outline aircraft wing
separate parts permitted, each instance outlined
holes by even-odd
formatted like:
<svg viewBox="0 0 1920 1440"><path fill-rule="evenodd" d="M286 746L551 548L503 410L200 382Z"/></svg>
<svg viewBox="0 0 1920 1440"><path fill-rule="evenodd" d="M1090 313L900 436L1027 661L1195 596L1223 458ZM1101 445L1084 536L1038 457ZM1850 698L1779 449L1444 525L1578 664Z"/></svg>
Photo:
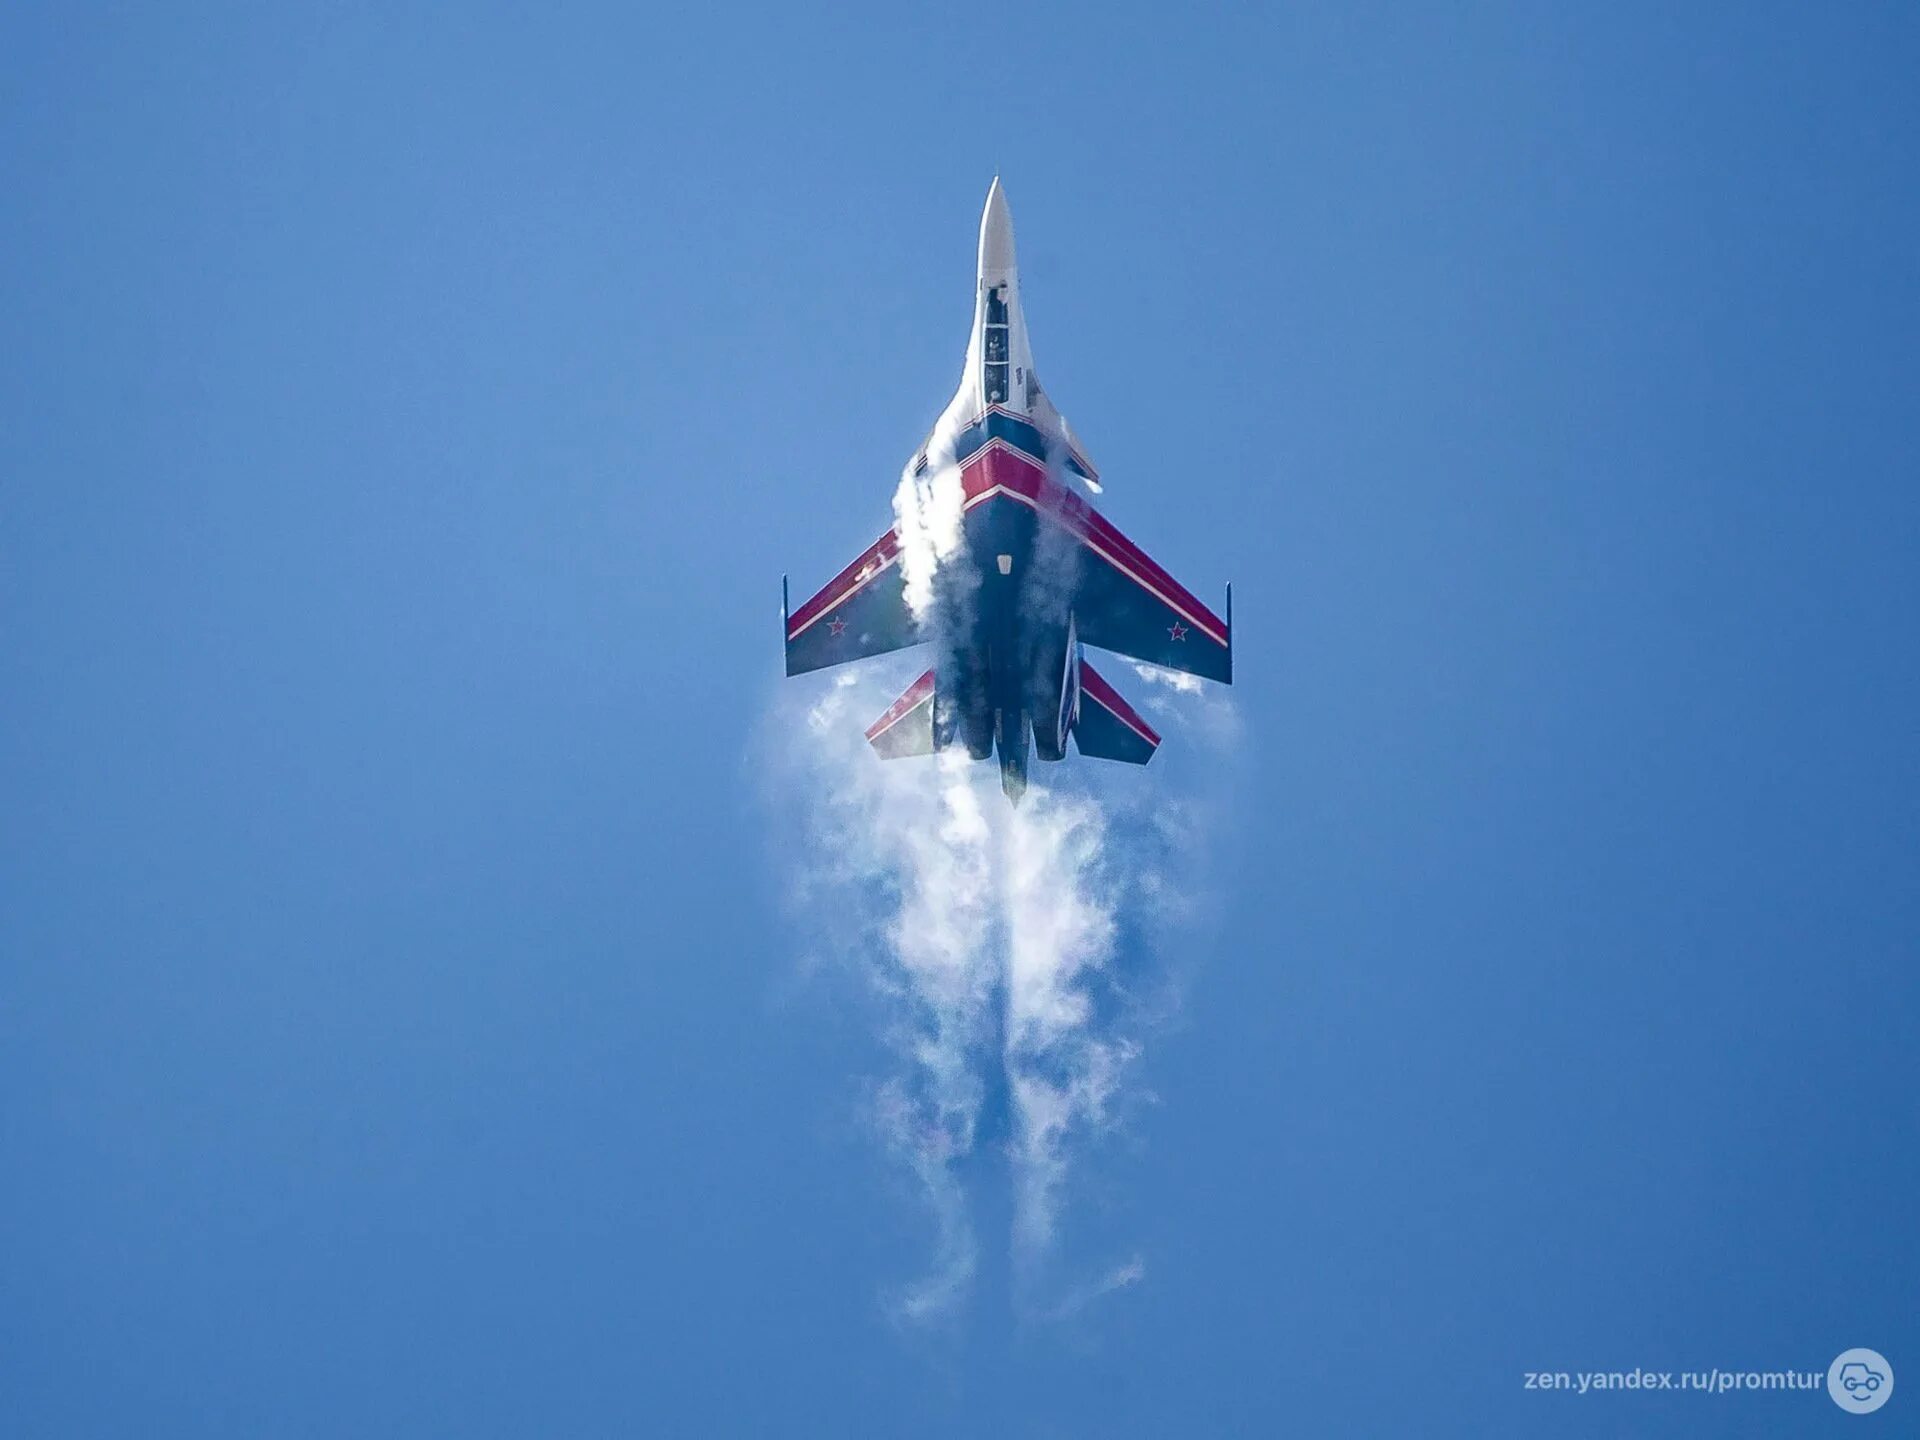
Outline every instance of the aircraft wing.
<svg viewBox="0 0 1920 1440"><path fill-rule="evenodd" d="M1232 679L1231 593L1228 589L1228 620L1218 617L1088 504L1071 493L1058 498L1054 516L1079 543L1080 552L1072 610L1081 642L1160 667L1226 683Z"/></svg>
<svg viewBox="0 0 1920 1440"><path fill-rule="evenodd" d="M786 675L792 676L897 650L918 643L923 638L905 600L896 535L889 530L821 590L785 618Z"/></svg>

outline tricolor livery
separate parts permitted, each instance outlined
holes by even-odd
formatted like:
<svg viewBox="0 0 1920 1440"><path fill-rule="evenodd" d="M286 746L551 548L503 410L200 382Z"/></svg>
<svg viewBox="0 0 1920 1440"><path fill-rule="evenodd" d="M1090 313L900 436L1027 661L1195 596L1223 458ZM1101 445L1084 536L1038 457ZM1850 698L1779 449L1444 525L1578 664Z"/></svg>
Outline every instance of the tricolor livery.
<svg viewBox="0 0 1920 1440"><path fill-rule="evenodd" d="M996 178L981 223L973 326L960 388L909 465L909 479L945 485L940 510L956 528L937 564L910 597L910 556L900 522L803 605L785 612L786 672L795 675L927 642L934 664L867 730L868 739L883 758L917 756L960 745L976 760L998 755L1004 791L1016 803L1024 791L1030 754L1058 762L1072 742L1082 755L1145 765L1160 737L1084 656L1087 646L1223 683L1232 681L1231 587L1225 620L1204 605L1099 514L1073 484L1098 492L1098 473L1036 378L1020 302L1009 207Z"/></svg>

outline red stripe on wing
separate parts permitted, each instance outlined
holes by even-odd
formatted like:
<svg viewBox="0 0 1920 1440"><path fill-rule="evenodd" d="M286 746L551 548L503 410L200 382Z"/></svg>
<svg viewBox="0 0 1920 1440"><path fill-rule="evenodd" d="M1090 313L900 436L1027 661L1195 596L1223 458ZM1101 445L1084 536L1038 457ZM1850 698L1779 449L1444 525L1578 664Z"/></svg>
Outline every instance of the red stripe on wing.
<svg viewBox="0 0 1920 1440"><path fill-rule="evenodd" d="M890 530L852 562L837 576L789 616L787 638L790 642L830 611L839 607L861 590L898 558L898 540L894 532Z"/></svg>
<svg viewBox="0 0 1920 1440"><path fill-rule="evenodd" d="M1119 693L1090 665L1083 660L1080 664L1080 676L1083 695L1094 700L1153 747L1157 747L1161 738Z"/></svg>
<svg viewBox="0 0 1920 1440"><path fill-rule="evenodd" d="M984 499L989 492L1000 488L1055 518L1091 548L1194 623L1214 643L1228 645L1226 624L1077 494L1050 479L1044 468L998 439L972 458L963 472L967 503Z"/></svg>
<svg viewBox="0 0 1920 1440"><path fill-rule="evenodd" d="M935 672L930 668L910 686L866 732L866 738L871 742L931 697L935 686Z"/></svg>

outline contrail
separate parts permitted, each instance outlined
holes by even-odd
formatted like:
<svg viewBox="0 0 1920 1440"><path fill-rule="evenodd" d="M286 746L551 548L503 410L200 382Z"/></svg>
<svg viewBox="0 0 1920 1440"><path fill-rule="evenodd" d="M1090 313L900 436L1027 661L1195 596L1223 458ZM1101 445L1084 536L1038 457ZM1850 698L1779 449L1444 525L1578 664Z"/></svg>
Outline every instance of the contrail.
<svg viewBox="0 0 1920 1440"><path fill-rule="evenodd" d="M964 481L953 455L955 425L949 417L941 417L919 462L904 467L893 498L894 532L901 546L900 563L906 602L917 623L929 623L935 607L935 578L944 564L964 543Z"/></svg>
<svg viewBox="0 0 1920 1440"><path fill-rule="evenodd" d="M973 1152L987 1080L976 1060L996 1031L995 879L989 813L964 753L940 755L925 765L884 765L864 741L865 714L886 702L869 679L841 671L806 709L791 782L813 840L796 888L813 899L804 916L822 925L882 1005L883 1039L900 1067L879 1086L871 1114L881 1139L916 1179L935 1222L935 1255L929 1275L905 1289L896 1306L907 1319L936 1316L964 1295L977 1263L977 1247L959 1167Z"/></svg>
<svg viewBox="0 0 1920 1440"><path fill-rule="evenodd" d="M1007 965L1003 1061L1014 1113L1015 1253L1026 1262L1036 1259L1052 1243L1069 1139L1081 1128L1099 1129L1124 1064L1136 1053L1131 1043L1098 1035L1093 1024L1090 986L1114 955L1117 900L1107 871L1108 821L1098 802L1035 791L1028 806L1007 816L1004 877L999 896Z"/></svg>
<svg viewBox="0 0 1920 1440"><path fill-rule="evenodd" d="M1046 1294L1070 1201L1075 1160L1111 1132L1128 1096L1129 1075L1153 1016L1131 1000L1133 983L1115 973L1123 938L1141 939L1164 920L1167 872L1198 869L1197 834L1177 804L1114 802L1064 772L1060 788L1034 787L1018 810L1004 804L992 769L955 750L917 761L881 762L862 738L865 721L885 707L908 660L827 676L770 718L785 770L783 799L799 804L814 839L792 880L803 918L829 940L879 1004L881 1039L895 1058L893 1072L876 1080L870 1114L878 1139L914 1181L932 1226L926 1271L890 1295L890 1307L903 1321L933 1322L966 1304L983 1252L967 1181L979 1182L982 1135L1002 1136L1013 1220L1007 1246L1017 1304L1033 1318L1056 1318L1139 1278L1141 1260L1129 1260L1120 1283L1062 1297Z"/></svg>

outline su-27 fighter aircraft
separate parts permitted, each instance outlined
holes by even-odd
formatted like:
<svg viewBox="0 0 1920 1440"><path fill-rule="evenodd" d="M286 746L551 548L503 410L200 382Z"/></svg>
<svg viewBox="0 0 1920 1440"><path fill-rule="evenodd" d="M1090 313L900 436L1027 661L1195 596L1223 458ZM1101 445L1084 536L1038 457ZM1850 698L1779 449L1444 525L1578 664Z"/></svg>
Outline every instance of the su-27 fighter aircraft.
<svg viewBox="0 0 1920 1440"><path fill-rule="evenodd" d="M1097 492L1098 476L1067 423L1037 382L1020 302L1010 212L996 177L981 222L973 324L960 388L910 463L913 476L959 483L963 537L936 568L918 619L909 604L899 524L796 610L784 604L786 673L792 676L929 642L935 662L874 722L866 737L885 759L925 755L957 745L979 760L998 753L1004 792L1016 804L1026 788L1030 752L1047 762L1063 759L1070 735L1082 756L1147 764L1161 738L1084 657L1088 646L1223 683L1232 681L1231 586L1223 621L1069 488L1076 479Z"/></svg>

